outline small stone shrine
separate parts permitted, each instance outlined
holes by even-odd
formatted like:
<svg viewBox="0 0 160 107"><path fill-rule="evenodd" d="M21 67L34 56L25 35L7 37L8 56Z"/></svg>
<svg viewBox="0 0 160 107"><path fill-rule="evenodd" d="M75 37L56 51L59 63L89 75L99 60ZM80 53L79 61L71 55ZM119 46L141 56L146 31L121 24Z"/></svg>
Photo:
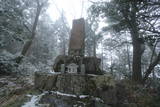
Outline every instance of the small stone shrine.
<svg viewBox="0 0 160 107"><path fill-rule="evenodd" d="M83 18L80 19L74 20L73 19L73 23L71 33L69 44L68 56L60 55L55 59L55 64L54 62L53 68L55 72L70 73L87 74L102 74L102 73L99 67L100 65L101 60L99 58L93 57L84 57L85 41L85 22Z"/></svg>
<svg viewBox="0 0 160 107"><path fill-rule="evenodd" d="M77 73L78 64L77 66L75 63L72 63L68 65L67 68L67 73Z"/></svg>

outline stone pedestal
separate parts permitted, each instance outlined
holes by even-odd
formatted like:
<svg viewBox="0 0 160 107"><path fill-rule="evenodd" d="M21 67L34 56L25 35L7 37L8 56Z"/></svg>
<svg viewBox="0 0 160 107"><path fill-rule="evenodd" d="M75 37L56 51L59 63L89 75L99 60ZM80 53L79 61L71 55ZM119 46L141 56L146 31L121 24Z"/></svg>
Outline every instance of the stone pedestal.
<svg viewBox="0 0 160 107"><path fill-rule="evenodd" d="M97 90L101 89L99 88L104 88L105 86L110 87L114 86L114 80L108 76L100 75L98 76L94 75L90 75L72 74L47 74L35 73L35 88L42 90L55 91L59 91L63 93L76 94L76 95L87 94L93 95L96 94Z"/></svg>

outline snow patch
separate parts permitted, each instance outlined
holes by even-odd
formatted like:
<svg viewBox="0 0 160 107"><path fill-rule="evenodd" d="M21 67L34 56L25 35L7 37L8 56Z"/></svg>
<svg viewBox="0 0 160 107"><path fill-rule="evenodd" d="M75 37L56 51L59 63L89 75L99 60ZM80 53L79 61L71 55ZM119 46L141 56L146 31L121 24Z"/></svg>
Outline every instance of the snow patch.
<svg viewBox="0 0 160 107"><path fill-rule="evenodd" d="M80 95L78 96L74 94L70 94L64 93L57 91L51 91L51 93L63 96L71 97L75 97L84 98L89 97L89 95Z"/></svg>
<svg viewBox="0 0 160 107"><path fill-rule="evenodd" d="M28 97L32 97L30 101L25 103L25 104L21 106L23 107L37 107L38 103L42 96L46 94L45 92L39 95L27 95Z"/></svg>
<svg viewBox="0 0 160 107"><path fill-rule="evenodd" d="M77 95L71 94L62 93L58 91L50 91L54 94L65 96L72 97L78 97L76 96Z"/></svg>
<svg viewBox="0 0 160 107"><path fill-rule="evenodd" d="M89 95L80 95L79 98L85 98L89 97Z"/></svg>
<svg viewBox="0 0 160 107"><path fill-rule="evenodd" d="M33 95L30 101L24 104L22 107L36 107L36 105L39 99L38 100L38 96Z"/></svg>
<svg viewBox="0 0 160 107"><path fill-rule="evenodd" d="M50 91L54 94L60 95L64 96L73 97L86 98L90 96L88 95L80 95L78 96L74 94L70 94L64 93L57 91Z"/></svg>
<svg viewBox="0 0 160 107"><path fill-rule="evenodd" d="M32 97L32 95L28 94L29 95L25 95L28 97Z"/></svg>
<svg viewBox="0 0 160 107"><path fill-rule="evenodd" d="M104 103L104 102L101 98L95 97L95 100L100 102Z"/></svg>

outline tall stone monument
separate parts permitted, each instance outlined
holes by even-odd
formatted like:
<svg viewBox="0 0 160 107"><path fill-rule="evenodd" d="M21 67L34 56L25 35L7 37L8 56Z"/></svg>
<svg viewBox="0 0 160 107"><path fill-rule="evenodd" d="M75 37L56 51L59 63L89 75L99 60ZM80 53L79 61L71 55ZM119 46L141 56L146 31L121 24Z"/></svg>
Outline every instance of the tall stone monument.
<svg viewBox="0 0 160 107"><path fill-rule="evenodd" d="M71 73L86 74L101 74L101 71L99 67L100 63L101 60L95 57L84 57L85 43L85 22L83 18L81 18L79 19L73 20L73 23L70 37L69 46L68 55L66 56L61 55L56 58L55 61L53 68L55 72L60 72L60 71L64 73ZM74 71L72 70L75 69Z"/></svg>
<svg viewBox="0 0 160 107"><path fill-rule="evenodd" d="M84 45L85 35L85 22L83 18L77 20L73 20L73 23L71 33L69 45L69 49L68 54L71 56L84 56L84 49L85 45L84 47L85 43Z"/></svg>
<svg viewBox="0 0 160 107"><path fill-rule="evenodd" d="M103 100L104 101L108 102L110 106L114 100L115 102L116 95L113 93L117 93L113 87L115 86L114 82L112 78L107 76L108 75L87 75L90 74L99 74L102 72L99 68L100 62L101 60L95 57L86 57L84 56L84 52L85 44L84 46L85 32L85 28L84 19L78 19L73 21L73 24L70 37L68 55L59 55L55 60L55 62L53 68L55 72L62 72L60 73L45 73L37 72L36 71L34 80L35 79L34 83L36 89L47 91L52 91L50 95L50 92L45 95L45 97L42 97L42 103L44 98L46 102L47 100L47 104L55 105L57 103L53 102L56 100L61 102L65 101L67 105L67 107L72 107L76 104L75 103L79 105L79 98L82 103L83 101L83 106L87 100L86 104L90 104L85 106L90 107L97 107L97 104L104 104ZM57 91L63 93L67 95L61 95L57 93ZM74 97L68 96L67 94L72 94ZM87 95L87 96L83 98L84 97L80 98L81 94L82 96ZM73 99L77 100L77 101L73 103ZM97 100L95 98L101 99L99 100L95 101ZM48 102L47 98L51 100ZM71 105L69 103L72 101ZM97 101L101 101L99 102L97 103ZM68 99L69 97L69 100L65 100ZM58 94L59 97L57 97ZM109 96L112 95L111 97ZM99 105L102 106L104 105Z"/></svg>

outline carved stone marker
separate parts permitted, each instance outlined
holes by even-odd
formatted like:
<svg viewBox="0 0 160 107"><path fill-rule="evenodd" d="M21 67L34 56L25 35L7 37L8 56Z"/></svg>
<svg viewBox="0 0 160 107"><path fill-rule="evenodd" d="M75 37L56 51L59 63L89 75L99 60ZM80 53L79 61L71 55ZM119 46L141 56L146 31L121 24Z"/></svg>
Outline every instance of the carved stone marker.
<svg viewBox="0 0 160 107"><path fill-rule="evenodd" d="M72 63L68 65L67 68L67 73L77 73L77 71L78 65L74 63Z"/></svg>
<svg viewBox="0 0 160 107"><path fill-rule="evenodd" d="M81 74L84 75L85 73L85 65L83 63L81 66Z"/></svg>
<svg viewBox="0 0 160 107"><path fill-rule="evenodd" d="M61 73L65 73L65 64L61 64Z"/></svg>
<svg viewBox="0 0 160 107"><path fill-rule="evenodd" d="M75 20L73 20L73 23L71 33L69 47L69 52L68 50L69 55L74 56L84 56L84 46L85 32L85 22L83 18Z"/></svg>

